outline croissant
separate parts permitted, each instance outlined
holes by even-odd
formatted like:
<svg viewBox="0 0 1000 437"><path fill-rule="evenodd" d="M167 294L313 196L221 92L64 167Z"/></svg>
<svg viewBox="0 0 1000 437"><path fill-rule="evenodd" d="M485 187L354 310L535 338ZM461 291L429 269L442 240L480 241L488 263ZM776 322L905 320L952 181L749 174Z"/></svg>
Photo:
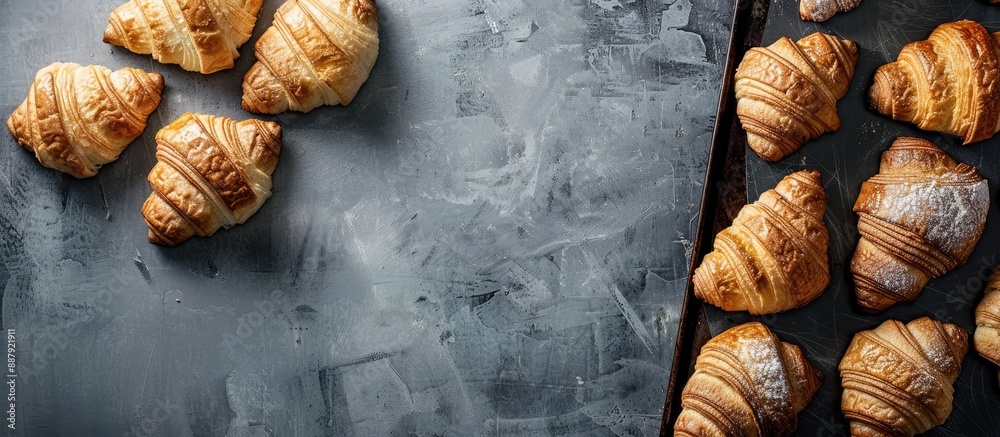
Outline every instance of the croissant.
<svg viewBox="0 0 1000 437"><path fill-rule="evenodd" d="M837 112L836 102L845 95L852 80L860 52L856 43L820 33L815 33L796 42L784 37L767 48L751 48L739 66L735 76L736 82L737 114L747 134L748 145L765 161L778 161L799 149L806 142L828 132L836 131L841 125Z"/></svg>
<svg viewBox="0 0 1000 437"><path fill-rule="evenodd" d="M375 5L372 0L289 0L276 11L273 24L256 43L255 52L258 60L244 77L242 107L256 113L274 114L290 110L306 112L323 105L349 104L368 77L377 57L379 48L378 25Z"/></svg>
<svg viewBox="0 0 1000 437"><path fill-rule="evenodd" d="M756 203L743 207L731 226L718 234L711 251L694 273L693 281L696 296L727 311L748 311L752 314L767 314L803 306L819 296L829 283L830 279L827 251L829 244L829 236L823 220L827 199L818 171L799 171L785 177L774 189L764 192Z"/></svg>
<svg viewBox="0 0 1000 437"><path fill-rule="evenodd" d="M995 270L987 285L984 298L976 309L975 314L975 321L977 326L974 337L975 348L981 355L995 364L1000 365L1000 270Z"/></svg>
<svg viewBox="0 0 1000 437"><path fill-rule="evenodd" d="M978 23L967 20L942 24L935 29L927 40L906 44L900 53L897 61L880 67L875 71L874 82L869 91L869 99L872 106L880 112L897 120L915 123L920 129L949 133L962 137L966 144L990 138L1000 130L1000 107L996 104L1000 99L1000 32L991 34Z"/></svg>
<svg viewBox="0 0 1000 437"><path fill-rule="evenodd" d="M56 62L38 71L27 97L7 121L8 128L19 144L34 152L41 165L81 178L95 176L101 166L116 160L122 151L144 131L148 115L158 107L163 89L163 76L131 68L125 68L114 72L102 66L81 66L77 64Z"/></svg>
<svg viewBox="0 0 1000 437"><path fill-rule="evenodd" d="M955 161L929 141L915 138L899 137L882 156L880 172L864 183L853 209L860 217L858 227L861 237L851 263L858 302L865 311L879 313L897 302L914 300L928 281L964 264L969 258L983 231L990 202L987 183L975 168Z"/></svg>
<svg viewBox="0 0 1000 437"><path fill-rule="evenodd" d="M844 391L841 405L843 413L850 422L851 435L856 436L910 436L923 433L945 422L952 410L954 383L961 370L961 363L968 349L968 334L957 326L938 322L925 317L906 324L895 320L888 320L873 330L860 332L855 335L839 366Z"/></svg>
<svg viewBox="0 0 1000 437"><path fill-rule="evenodd" d="M808 405L822 383L823 375L810 364L798 347L781 341L765 326L757 321L731 328L706 343L697 359L694 373L683 389L681 401L682 410L675 424L673 436L790 436L797 427L797 414Z"/></svg>
<svg viewBox="0 0 1000 437"><path fill-rule="evenodd" d="M111 11L108 25L104 33L104 42L123 47L138 54L150 54L161 63L178 64L185 70L207 74L234 67L234 60L240 56L238 49L250 38L263 0L132 0Z"/></svg>
<svg viewBox="0 0 1000 437"><path fill-rule="evenodd" d="M799 12L801 20L820 22L827 20L837 13L850 11L860 5L861 0L800 0Z"/></svg>
<svg viewBox="0 0 1000 437"><path fill-rule="evenodd" d="M242 224L257 211L271 194L271 175L277 163L281 146L281 128L277 123L255 120L237 121L223 117L186 113L157 133L156 163L147 178L153 191L142 207L142 213L149 229L148 238L150 242L166 246L175 246L194 235L211 236L220 227L229 228L236 224Z"/></svg>

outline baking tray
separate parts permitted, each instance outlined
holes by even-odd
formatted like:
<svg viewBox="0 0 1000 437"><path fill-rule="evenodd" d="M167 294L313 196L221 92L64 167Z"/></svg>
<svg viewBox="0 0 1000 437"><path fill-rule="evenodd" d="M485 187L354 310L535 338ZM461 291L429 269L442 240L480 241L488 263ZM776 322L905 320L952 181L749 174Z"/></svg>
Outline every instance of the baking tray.
<svg viewBox="0 0 1000 437"><path fill-rule="evenodd" d="M866 97L873 73L878 66L895 60L903 44L925 38L940 23L966 18L978 21L992 31L1000 30L1000 8L979 0L926 0L866 1L854 11L839 14L824 23L802 22L798 17L798 0L771 0L761 44L767 46L782 35L797 39L818 30L856 41L862 52L849 93L837 104L843 127L809 143L777 164L765 162L746 148L746 176L748 201L753 201L787 174L800 169L819 169L829 198L825 219L830 235L831 283L822 296L803 308L769 316L751 317L745 313L727 313L705 304L705 312L713 334L748 320L759 320L771 327L781 339L800 346L812 363L826 375L823 385L811 404L799 414L799 435L847 435L849 425L840 412L841 386L837 366L855 332L874 328L887 319L909 320L926 316L961 326L971 333L974 328L973 311L981 298L984 281L1000 258L996 242L1000 235L1000 215L995 194L1000 180L1000 136L965 147L957 137L922 131L908 124L894 121L868 107ZM857 218L851 211L862 183L877 172L880 156L896 137L906 135L931 140L957 160L975 166L989 181L991 204L986 229L968 264L929 282L915 303L897 304L881 315L866 315L855 304L849 263L858 239ZM971 347L963 365L962 373L955 385L954 410L946 423L925 434L939 436L995 436L1000 434L1000 383L997 379L997 368L979 356Z"/></svg>

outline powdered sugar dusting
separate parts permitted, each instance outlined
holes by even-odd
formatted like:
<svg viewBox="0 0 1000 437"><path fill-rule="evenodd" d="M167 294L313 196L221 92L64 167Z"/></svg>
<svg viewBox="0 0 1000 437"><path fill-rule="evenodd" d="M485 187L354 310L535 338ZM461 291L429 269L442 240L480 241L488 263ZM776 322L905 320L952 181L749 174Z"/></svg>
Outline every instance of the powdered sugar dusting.
<svg viewBox="0 0 1000 437"><path fill-rule="evenodd" d="M944 252L956 258L964 258L968 256L967 238L980 235L984 226L989 203L988 185L984 179L976 183L958 185L960 174L949 173L934 178L926 182L918 183L888 184L884 186L885 194L877 199L877 209L871 210L872 214L893 223L905 229L924 235L924 238Z"/></svg>
<svg viewBox="0 0 1000 437"><path fill-rule="evenodd" d="M894 291L905 290L914 284L919 282L917 272L911 269L908 264L900 263L884 263L873 275L872 280L881 285L886 289Z"/></svg>
<svg viewBox="0 0 1000 437"><path fill-rule="evenodd" d="M807 10L811 11L812 18L816 20L823 21L829 19L840 9L835 0L802 0Z"/></svg>
<svg viewBox="0 0 1000 437"><path fill-rule="evenodd" d="M802 0L801 9L811 11L811 19L817 21L824 21L830 18L838 12L848 11L856 7L860 4L861 0Z"/></svg>
<svg viewBox="0 0 1000 437"><path fill-rule="evenodd" d="M952 366L952 355L950 350L945 347L925 347L924 354L928 359L931 362L935 364L935 369L946 368Z"/></svg>
<svg viewBox="0 0 1000 437"><path fill-rule="evenodd" d="M741 346L738 352L740 360L747 365L747 370L750 375L761 400L760 404L774 407L778 412L790 407L790 389L785 370L776 345L771 336L763 337L751 337L741 339Z"/></svg>

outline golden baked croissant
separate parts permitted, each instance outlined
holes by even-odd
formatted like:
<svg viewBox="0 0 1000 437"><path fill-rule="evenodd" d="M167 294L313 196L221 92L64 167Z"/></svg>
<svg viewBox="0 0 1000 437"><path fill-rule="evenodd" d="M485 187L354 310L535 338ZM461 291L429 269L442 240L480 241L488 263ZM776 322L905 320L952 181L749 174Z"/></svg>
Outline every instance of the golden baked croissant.
<svg viewBox="0 0 1000 437"><path fill-rule="evenodd" d="M819 296L830 282L827 252L829 244L829 236L823 220L827 197L822 185L820 174L815 171L799 171L785 177L774 189L764 192L757 202L743 207L731 226L717 235L712 249L694 273L693 281L696 296L727 311L749 310L751 314L767 314L803 306Z"/></svg>
<svg viewBox="0 0 1000 437"><path fill-rule="evenodd" d="M800 18L803 20L819 22L826 21L838 12L846 12L851 10L860 5L861 0L801 0L799 10Z"/></svg>
<svg viewBox="0 0 1000 437"><path fill-rule="evenodd" d="M257 61L244 77L242 107L250 112L274 114L290 110L306 112L323 105L349 104L368 77L377 57L379 48L378 25L375 5L372 0L289 0L276 11L273 24L256 43L255 50Z"/></svg>
<svg viewBox="0 0 1000 437"><path fill-rule="evenodd" d="M975 310L975 321L977 326L974 337L975 348L981 355L996 364L1000 366L1000 268L994 272L989 281L986 289L984 298Z"/></svg>
<svg viewBox="0 0 1000 437"><path fill-rule="evenodd" d="M910 436L923 433L936 426L943 424L952 411L954 384L961 370L961 363L968 349L968 334L955 325L941 323L925 317L906 324L895 320L888 320L873 330L860 332L855 335L839 366L844 391L841 406L849 423L852 436Z"/></svg>
<svg viewBox="0 0 1000 437"><path fill-rule="evenodd" d="M922 129L953 134L962 137L966 144L990 138L1000 130L1000 69L1000 32L991 34L978 23L966 20L942 24L935 29L927 40L910 43L903 47L896 62L881 66L875 72L873 85L869 91L869 99L874 108L894 119L914 123Z"/></svg>
<svg viewBox="0 0 1000 437"><path fill-rule="evenodd" d="M858 227L861 237L851 263L858 301L862 308L869 312L880 312L897 302L914 300L928 281L964 264L969 258L983 231L990 202L987 183L975 168L955 161L931 142L915 138L899 137L882 156L880 172L864 183L853 210L860 215Z"/></svg>
<svg viewBox="0 0 1000 437"><path fill-rule="evenodd" d="M798 347L781 341L765 326L757 321L731 328L706 343L696 361L695 372L685 386L682 393L682 410L674 426L674 436L790 436L797 427L797 414L808 405L822 383L823 375L810 364Z"/></svg>
<svg viewBox="0 0 1000 437"><path fill-rule="evenodd" d="M852 80L860 51L856 43L820 33L815 33L795 42L785 36L767 48L751 48L737 69L736 77L737 114L747 134L748 145L765 161L778 161L799 149L806 142L828 132L837 131L841 123L837 113L837 101L845 95Z"/></svg>
<svg viewBox="0 0 1000 437"><path fill-rule="evenodd" d="M167 246L177 245L193 235L210 236L220 227L229 228L236 224L242 224L257 211L271 194L271 175L277 163L281 146L281 127L276 123L257 120L236 121L229 118L187 113L159 131L156 136L157 145L156 154L158 161L147 177L153 191L141 209L149 230L148 237L150 242Z"/></svg>
<svg viewBox="0 0 1000 437"><path fill-rule="evenodd" d="M238 48L250 38L263 0L131 0L112 11L104 36L104 42L123 47L138 54L150 54L161 63L178 64L185 70L207 74L234 67L234 60L240 56Z"/></svg>
<svg viewBox="0 0 1000 437"><path fill-rule="evenodd" d="M33 151L36 157L43 166L65 172L78 178L95 176L101 166L117 159L121 152L144 131L147 118L159 105L163 86L163 76L128 67L114 72L102 66L82 67L78 64L57 62L38 71L27 97L7 121L7 126L19 144Z"/></svg>

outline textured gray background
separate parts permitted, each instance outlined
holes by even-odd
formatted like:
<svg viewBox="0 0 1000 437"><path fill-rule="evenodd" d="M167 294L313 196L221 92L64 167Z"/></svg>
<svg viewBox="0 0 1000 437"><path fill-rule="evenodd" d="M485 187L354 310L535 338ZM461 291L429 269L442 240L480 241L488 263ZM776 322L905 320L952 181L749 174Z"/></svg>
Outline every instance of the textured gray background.
<svg viewBox="0 0 1000 437"><path fill-rule="evenodd" d="M843 127L806 144L800 151L775 164L765 162L748 149L748 189L752 201L791 171L807 168L820 170L829 199L825 219L830 235L831 285L817 300L800 309L758 318L773 328L782 339L802 347L805 354L827 377L815 400L799 415L799 435L814 436L847 435L849 425L840 412L841 383L837 367L855 332L872 329L888 319L909 320L925 316L956 324L972 333L973 312L992 269L1000 263L997 242L1000 238L1000 213L996 194L1000 181L1000 136L964 147L957 137L922 131L909 124L894 121L867 106L867 94L876 68L895 59L903 46L909 42L925 39L941 23L964 18L978 21L991 31L1000 31L1000 8L983 0L865 0L857 10L837 15L822 25L799 20L796 0L773 0L770 7L762 45L769 45L782 36L798 39L818 30L856 41L861 46L860 58L850 90L838 105ZM903 135L930 139L957 160L977 167L989 182L991 204L983 237L966 265L928 283L915 303L897 304L881 315L865 315L856 304L849 264L858 240L857 216L851 212L863 182L878 172L880 157L896 137ZM963 371L955 385L955 407L946 424L925 434L931 436L1000 436L1000 393L996 367L978 355L971 347L963 365ZM747 318L746 314L725 313L709 307L708 315L715 333Z"/></svg>
<svg viewBox="0 0 1000 437"><path fill-rule="evenodd" d="M23 100L36 70L56 60L139 67L165 74L167 89L143 136L93 179L77 180L42 167L5 132L0 135L0 284L3 288L2 326L18 330L18 435L316 436L419 435L654 435L658 432L688 265L688 248L697 218L733 0L659 1L379 0L382 47L373 75L351 106L277 116L286 133L273 196L247 224L169 250L148 244L139 208L150 192L144 178L154 163L154 133L185 111L197 111L238 118L250 117L239 107L240 79L252 61L252 44L269 24L279 1L268 0L236 69L204 77L100 42L108 13L119 3L111 0L0 0L0 114L5 118Z"/></svg>

